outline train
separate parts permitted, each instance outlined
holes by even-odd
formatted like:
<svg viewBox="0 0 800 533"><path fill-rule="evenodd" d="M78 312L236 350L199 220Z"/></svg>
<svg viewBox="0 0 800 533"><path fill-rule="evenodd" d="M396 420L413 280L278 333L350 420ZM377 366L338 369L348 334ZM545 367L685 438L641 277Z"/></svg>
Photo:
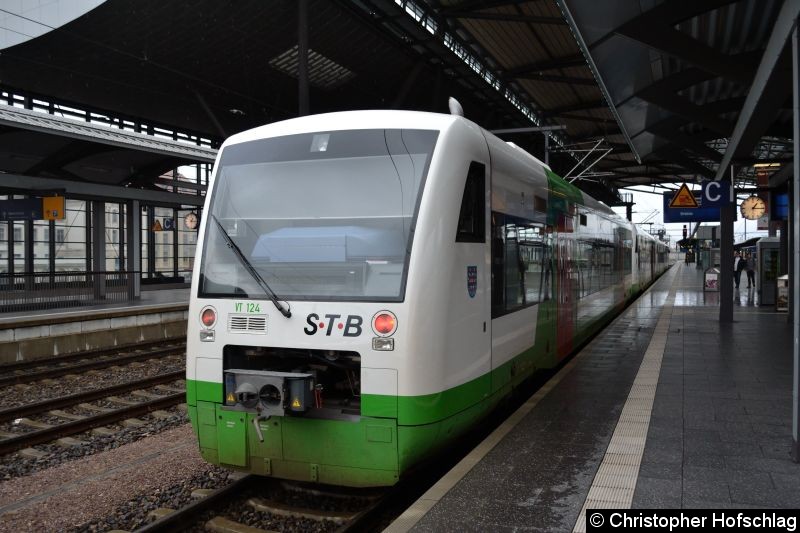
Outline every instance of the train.
<svg viewBox="0 0 800 533"><path fill-rule="evenodd" d="M352 487L391 486L417 464L441 451L486 416L538 369L553 368L612 319L669 266L669 248L552 172L548 166L516 145L507 143L462 116L422 112L378 110L329 113L286 120L236 134L222 144L209 184L199 231L187 326L187 407L202 457L211 463L264 476Z"/></svg>

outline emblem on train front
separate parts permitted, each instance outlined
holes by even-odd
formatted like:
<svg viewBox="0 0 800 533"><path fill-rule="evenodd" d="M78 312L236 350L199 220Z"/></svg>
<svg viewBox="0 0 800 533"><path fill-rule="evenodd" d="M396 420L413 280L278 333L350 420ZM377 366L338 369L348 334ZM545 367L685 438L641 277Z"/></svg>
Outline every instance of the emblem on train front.
<svg viewBox="0 0 800 533"><path fill-rule="evenodd" d="M477 286L477 266L467 266L467 287L469 296L473 299L476 294Z"/></svg>

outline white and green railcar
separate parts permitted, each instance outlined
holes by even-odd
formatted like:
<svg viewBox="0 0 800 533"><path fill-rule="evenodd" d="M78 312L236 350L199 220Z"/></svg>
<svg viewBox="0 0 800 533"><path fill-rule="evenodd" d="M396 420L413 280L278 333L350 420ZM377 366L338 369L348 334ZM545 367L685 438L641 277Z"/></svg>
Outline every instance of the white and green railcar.
<svg viewBox="0 0 800 533"><path fill-rule="evenodd" d="M187 335L187 399L202 456L213 463L263 475L351 486L394 485L405 471L467 430L537 368L551 368L603 325L667 266L667 248L557 176L539 160L459 116L397 111L360 111L311 116L280 122L235 135L222 146L209 187L198 242Z"/></svg>

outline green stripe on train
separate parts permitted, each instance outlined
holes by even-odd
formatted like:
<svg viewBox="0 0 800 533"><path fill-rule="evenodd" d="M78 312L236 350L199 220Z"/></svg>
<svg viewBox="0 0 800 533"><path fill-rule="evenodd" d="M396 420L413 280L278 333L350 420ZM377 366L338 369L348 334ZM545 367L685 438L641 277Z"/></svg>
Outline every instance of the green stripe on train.
<svg viewBox="0 0 800 533"><path fill-rule="evenodd" d="M558 222L557 215L560 213L571 213L568 204L569 202L583 204L583 194L579 189L548 169L545 170L548 181L549 195L549 203L547 213L547 225L557 226Z"/></svg>

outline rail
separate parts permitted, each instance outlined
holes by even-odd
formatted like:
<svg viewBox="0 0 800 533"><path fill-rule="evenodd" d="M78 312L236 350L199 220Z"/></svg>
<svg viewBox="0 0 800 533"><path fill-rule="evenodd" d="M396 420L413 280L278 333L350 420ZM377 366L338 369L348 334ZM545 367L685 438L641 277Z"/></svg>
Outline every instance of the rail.
<svg viewBox="0 0 800 533"><path fill-rule="evenodd" d="M135 271L92 271L82 272L75 271L71 272L0 273L0 312L12 312L120 302L126 302L135 300L134 282L140 278L141 272Z"/></svg>

